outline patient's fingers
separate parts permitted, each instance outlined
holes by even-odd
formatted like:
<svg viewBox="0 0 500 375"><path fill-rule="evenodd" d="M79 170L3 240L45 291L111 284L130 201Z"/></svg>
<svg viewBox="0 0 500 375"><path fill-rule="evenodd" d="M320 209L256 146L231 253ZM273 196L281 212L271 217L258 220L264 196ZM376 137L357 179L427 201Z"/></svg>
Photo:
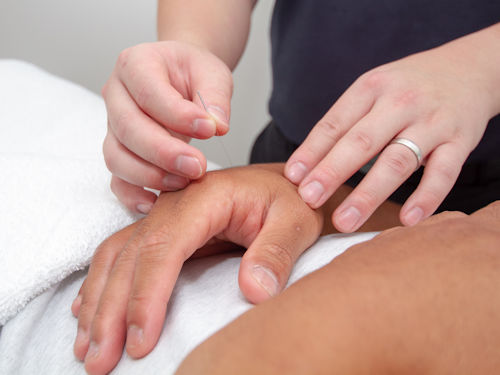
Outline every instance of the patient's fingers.
<svg viewBox="0 0 500 375"><path fill-rule="evenodd" d="M126 334L125 327L125 322L127 303L133 278L137 251L136 243L140 237L136 234L142 230L144 222L142 222L140 226L132 237L124 246L119 254L108 278L107 278L94 315L90 331L90 341L87 353L85 357L85 368L89 374L97 374L108 373L114 367L121 357Z"/></svg>
<svg viewBox="0 0 500 375"><path fill-rule="evenodd" d="M74 317L78 317L82 299L82 294L84 289L86 278L82 283L82 284L78 292L77 296L73 302L71 308L72 314L73 312Z"/></svg>
<svg viewBox="0 0 500 375"><path fill-rule="evenodd" d="M78 331L74 346L74 354L78 359L83 360L87 352L89 341L90 328L103 290L116 258L128 239L139 223L138 221L115 234L103 242L97 249L94 255L87 277L81 287L79 294L81 301L78 311Z"/></svg>
<svg viewBox="0 0 500 375"><path fill-rule="evenodd" d="M128 330L126 348L129 355L135 358L142 357L147 354L154 348L161 333L165 317L167 305L182 265L196 250L204 245L211 237L225 229L231 217L231 201L221 188L218 193L213 189L192 195L188 194L178 195L184 198L180 201L170 199L166 200L166 205L161 206L161 211L169 212L168 216L162 215L160 220L156 219L154 210L148 218L155 227L151 227L148 234L144 236L139 248L132 291L130 295L127 317L127 324ZM168 193L171 199L177 193Z"/></svg>
<svg viewBox="0 0 500 375"><path fill-rule="evenodd" d="M273 202L266 217L263 227L243 257L240 265L239 280L240 289L248 300L254 303L260 303L278 294L286 285L292 268L300 254L310 246L318 237L321 231L322 223L322 218L319 213L305 206L302 201L292 204L294 198L280 196L277 200ZM296 199L300 199L298 195Z"/></svg>

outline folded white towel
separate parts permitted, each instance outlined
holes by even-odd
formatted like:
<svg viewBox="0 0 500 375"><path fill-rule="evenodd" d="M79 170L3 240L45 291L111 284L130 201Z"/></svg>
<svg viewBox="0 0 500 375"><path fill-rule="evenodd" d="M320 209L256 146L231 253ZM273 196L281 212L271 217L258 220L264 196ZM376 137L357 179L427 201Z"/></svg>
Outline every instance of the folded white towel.
<svg viewBox="0 0 500 375"><path fill-rule="evenodd" d="M105 168L100 151L105 132L106 114L102 100L94 94L78 86L48 74L31 65L16 61L0 60L0 159L2 208L0 218L0 326L14 315L31 299L72 272L87 265L95 248L106 236L130 223L135 219L113 196L109 190L109 175Z"/></svg>

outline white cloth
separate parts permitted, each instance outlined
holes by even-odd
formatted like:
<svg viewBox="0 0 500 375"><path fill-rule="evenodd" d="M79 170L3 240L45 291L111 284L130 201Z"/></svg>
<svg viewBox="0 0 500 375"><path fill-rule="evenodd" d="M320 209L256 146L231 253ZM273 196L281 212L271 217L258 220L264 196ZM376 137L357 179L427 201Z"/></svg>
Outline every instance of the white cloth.
<svg viewBox="0 0 500 375"><path fill-rule="evenodd" d="M158 344L150 354L141 360L133 360L124 353L113 374L172 374L187 354L202 341L253 306L247 302L239 291L237 280L240 258L236 253L191 260L183 268L169 304L166 322ZM72 350L77 328L77 321L71 314L70 307L84 279L86 272L81 271L72 275L28 304L25 309L5 325L0 337L0 374L85 374L83 364L74 358ZM300 258L294 268L289 284L327 263L350 246L373 237L373 232L354 235L335 235L322 238Z"/></svg>
<svg viewBox="0 0 500 375"><path fill-rule="evenodd" d="M102 100L94 94L76 85L50 75L31 65L11 60L0 60L0 158L2 210L0 217L0 326L24 307L29 300L73 272L87 265L94 249L106 236L132 222L135 218L116 202L109 190L109 174L105 169L100 150L106 127L106 113Z"/></svg>
<svg viewBox="0 0 500 375"><path fill-rule="evenodd" d="M4 325L0 334L0 374L72 374L85 373L82 364L73 358L72 347L76 332L76 320L71 316L70 307L87 271L79 271L87 265L96 246L107 236L135 220L118 202L109 191L109 177L100 154L101 145L105 130L106 116L102 100L85 89L50 75L26 63L0 60L0 158L2 210L0 217L0 326ZM182 271L171 300L163 333L155 350L143 360L135 361L124 355L115 373L172 373L188 352L211 334L251 307L238 290L237 275L240 258L232 253L188 262ZM322 239L300 258L291 277L292 282L328 262L351 245L371 238L374 234L330 236Z"/></svg>

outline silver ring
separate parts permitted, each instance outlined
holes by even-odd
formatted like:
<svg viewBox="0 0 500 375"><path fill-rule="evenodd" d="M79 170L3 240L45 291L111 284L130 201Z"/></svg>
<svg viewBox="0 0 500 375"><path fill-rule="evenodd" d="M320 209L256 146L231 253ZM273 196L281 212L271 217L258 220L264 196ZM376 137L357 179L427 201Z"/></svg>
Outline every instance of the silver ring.
<svg viewBox="0 0 500 375"><path fill-rule="evenodd" d="M392 144L400 144L406 147L411 150L414 154L417 160L417 165L416 170L420 167L422 159L422 153L420 148L412 141L408 139L404 138L395 138L389 143Z"/></svg>

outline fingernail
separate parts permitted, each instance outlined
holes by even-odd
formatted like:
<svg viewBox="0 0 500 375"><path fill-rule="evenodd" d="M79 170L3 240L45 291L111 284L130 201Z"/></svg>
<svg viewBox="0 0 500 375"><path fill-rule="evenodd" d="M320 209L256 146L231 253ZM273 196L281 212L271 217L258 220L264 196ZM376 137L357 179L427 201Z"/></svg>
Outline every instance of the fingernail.
<svg viewBox="0 0 500 375"><path fill-rule="evenodd" d="M143 341L143 329L135 325L130 325L127 332L126 346L129 349L137 347L141 345Z"/></svg>
<svg viewBox="0 0 500 375"><path fill-rule="evenodd" d="M303 187L299 188L299 193L305 202L310 204L314 204L320 199L324 192L324 188L322 184L317 181L313 181Z"/></svg>
<svg viewBox="0 0 500 375"><path fill-rule="evenodd" d="M356 207L350 206L339 214L336 221L337 227L343 231L348 232L353 231L356 227L357 224L361 218L361 213Z"/></svg>
<svg viewBox="0 0 500 375"><path fill-rule="evenodd" d="M153 206L152 204L148 203L137 204L137 210L141 213L146 215L147 214L150 212Z"/></svg>
<svg viewBox="0 0 500 375"><path fill-rule="evenodd" d="M163 181L164 190L172 191L174 190L178 190L183 188L190 182L187 178L175 175L173 175L169 174L164 177L162 183Z"/></svg>
<svg viewBox="0 0 500 375"><path fill-rule="evenodd" d="M296 184L301 182L305 176L307 171L307 169L305 165L301 162L296 162L292 164L288 170L287 176L290 181Z"/></svg>
<svg viewBox="0 0 500 375"><path fill-rule="evenodd" d="M229 119L227 115L224 110L223 111L220 107L209 105L207 109L210 115L214 117L217 121L219 125L219 128L222 127L225 133L229 127ZM216 130L216 135L218 135L222 132Z"/></svg>
<svg viewBox="0 0 500 375"><path fill-rule="evenodd" d="M279 286L277 278L273 272L269 269L265 267L258 265L254 265L252 269L252 276L263 289L272 297L277 295L279 291Z"/></svg>
<svg viewBox="0 0 500 375"><path fill-rule="evenodd" d="M197 119L193 121L192 127L192 131L194 135L204 137L208 137L213 136L216 132L216 124L214 120L212 119Z"/></svg>
<svg viewBox="0 0 500 375"><path fill-rule="evenodd" d="M419 207L413 207L405 216L405 220L408 225L411 226L415 225L420 222L423 216L423 210Z"/></svg>
<svg viewBox="0 0 500 375"><path fill-rule="evenodd" d="M99 354L99 349L98 344L93 341L92 341L89 346L87 353L85 357L85 361L88 361L86 360L97 358Z"/></svg>
<svg viewBox="0 0 500 375"><path fill-rule="evenodd" d="M192 178L197 178L201 176L202 170L200 162L196 158L189 156L179 155L176 160L175 166L178 171Z"/></svg>

